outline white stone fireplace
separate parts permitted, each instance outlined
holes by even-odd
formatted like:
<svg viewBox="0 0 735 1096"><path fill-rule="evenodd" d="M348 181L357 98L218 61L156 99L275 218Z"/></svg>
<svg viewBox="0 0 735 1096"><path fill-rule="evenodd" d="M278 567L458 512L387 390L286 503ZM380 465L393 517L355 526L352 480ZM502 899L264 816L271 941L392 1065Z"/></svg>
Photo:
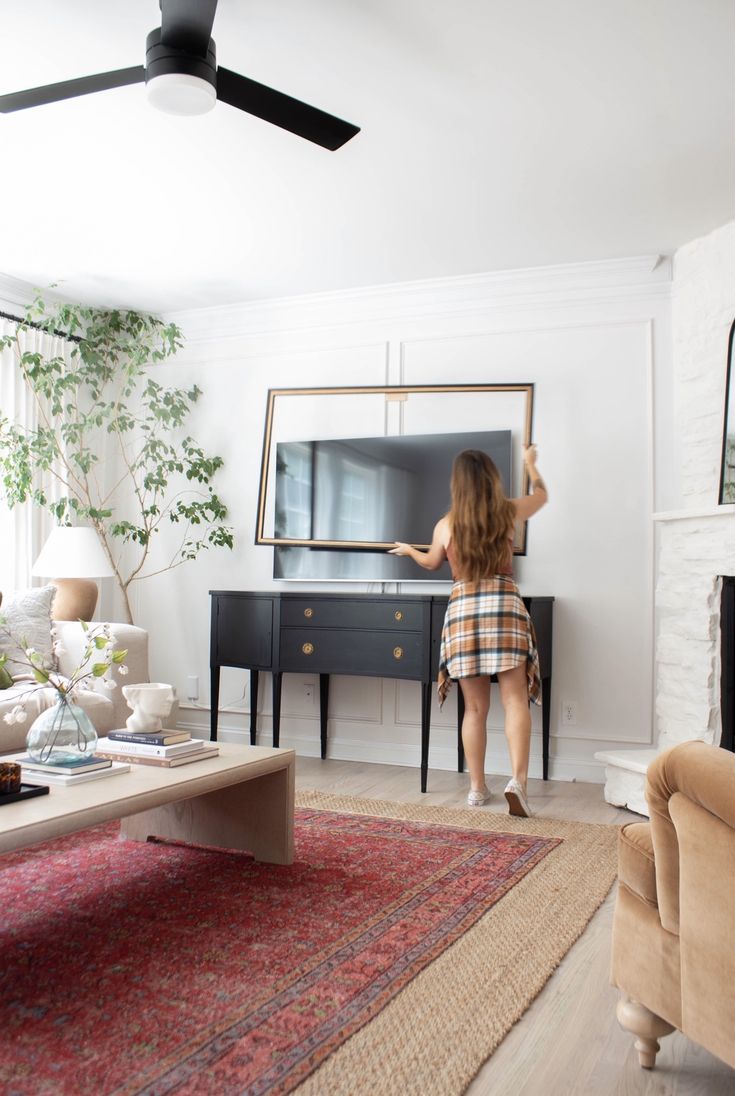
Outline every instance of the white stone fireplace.
<svg viewBox="0 0 735 1096"><path fill-rule="evenodd" d="M695 513L690 511L656 515L659 545L656 596L655 691L655 745L648 750L608 751L595 755L606 764L605 800L647 816L648 812L644 794L646 767L657 753L686 740L699 739L718 746L722 731L720 712L720 608L722 577L735 575L735 506L726 506Z"/></svg>
<svg viewBox="0 0 735 1096"><path fill-rule="evenodd" d="M646 767L658 752L684 741L700 739L718 746L721 737L720 696L720 605L722 576L735 576L735 506L718 506L729 336L735 315L735 221L682 248L674 257L672 295L673 437L666 459L677 472L676 490L670 498L657 500L660 512L653 515L656 549L654 709L650 749L597 753L606 766L605 798L611 802L648 815L644 794Z"/></svg>
<svg viewBox="0 0 735 1096"><path fill-rule="evenodd" d="M735 575L735 507L726 506L708 514L661 517L661 546L656 601L658 628L656 647L656 699L657 745L660 750L694 738L718 745L721 737L720 700L720 610L722 577Z"/></svg>

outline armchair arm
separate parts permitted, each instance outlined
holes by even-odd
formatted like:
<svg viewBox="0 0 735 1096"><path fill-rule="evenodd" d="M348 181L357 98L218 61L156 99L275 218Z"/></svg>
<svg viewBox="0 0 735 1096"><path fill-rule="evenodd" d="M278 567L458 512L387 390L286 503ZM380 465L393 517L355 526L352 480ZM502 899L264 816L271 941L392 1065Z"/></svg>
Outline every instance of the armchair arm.
<svg viewBox="0 0 735 1096"><path fill-rule="evenodd" d="M128 653L125 660L128 672L124 677L112 673L119 686L110 692L98 681L93 682L92 687L101 692L110 699L114 707L115 719L114 726L123 727L131 711L121 692L121 685L145 682L149 681L148 656L148 632L142 628L124 623L111 623L110 627L116 648L126 649ZM58 641L62 649L59 656L59 670L66 675L70 675L81 659L85 644L85 633L78 621L59 621L54 622Z"/></svg>
<svg viewBox="0 0 735 1096"><path fill-rule="evenodd" d="M652 840L654 851L657 893L661 923L667 931L679 934L679 914L680 852L677 830L670 812L670 800L678 795L697 805L735 831L735 754L700 741L691 741L676 746L657 757L648 768L646 794L650 810Z"/></svg>

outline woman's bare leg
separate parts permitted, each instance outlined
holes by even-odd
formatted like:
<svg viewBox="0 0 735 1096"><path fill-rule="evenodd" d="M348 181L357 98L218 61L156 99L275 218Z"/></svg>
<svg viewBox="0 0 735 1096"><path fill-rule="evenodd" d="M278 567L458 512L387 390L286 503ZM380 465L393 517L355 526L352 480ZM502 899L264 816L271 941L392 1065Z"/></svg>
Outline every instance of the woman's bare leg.
<svg viewBox="0 0 735 1096"><path fill-rule="evenodd" d="M497 674L501 699L505 714L505 733L508 744L513 778L518 780L525 794L527 786L530 747L531 719L526 668L524 664Z"/></svg>
<svg viewBox="0 0 735 1096"><path fill-rule="evenodd" d="M479 791L485 789L485 759L487 734L486 725L490 702L490 677L460 678L465 710L462 725L462 741L470 776L471 789Z"/></svg>

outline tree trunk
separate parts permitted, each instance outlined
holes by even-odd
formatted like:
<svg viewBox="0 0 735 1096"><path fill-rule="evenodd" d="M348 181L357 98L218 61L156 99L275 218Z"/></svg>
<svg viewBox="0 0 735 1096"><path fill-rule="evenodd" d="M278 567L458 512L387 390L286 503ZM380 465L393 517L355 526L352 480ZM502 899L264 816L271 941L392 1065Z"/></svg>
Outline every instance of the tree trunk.
<svg viewBox="0 0 735 1096"><path fill-rule="evenodd" d="M122 595L125 620L124 622L130 624L134 624L133 616L128 595L128 590L127 585L122 585L124 584L118 580L118 585Z"/></svg>

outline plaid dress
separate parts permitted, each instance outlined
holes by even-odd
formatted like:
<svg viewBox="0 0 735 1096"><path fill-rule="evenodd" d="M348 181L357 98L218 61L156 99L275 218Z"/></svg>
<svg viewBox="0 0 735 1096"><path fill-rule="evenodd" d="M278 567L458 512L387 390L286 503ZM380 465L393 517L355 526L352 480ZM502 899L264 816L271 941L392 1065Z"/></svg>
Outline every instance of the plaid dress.
<svg viewBox="0 0 735 1096"><path fill-rule="evenodd" d="M452 586L443 627L440 652L439 695L442 702L449 687L449 680L490 675L525 664L528 682L529 700L541 704L540 674L534 627L512 576L500 574L477 582L456 581Z"/></svg>

